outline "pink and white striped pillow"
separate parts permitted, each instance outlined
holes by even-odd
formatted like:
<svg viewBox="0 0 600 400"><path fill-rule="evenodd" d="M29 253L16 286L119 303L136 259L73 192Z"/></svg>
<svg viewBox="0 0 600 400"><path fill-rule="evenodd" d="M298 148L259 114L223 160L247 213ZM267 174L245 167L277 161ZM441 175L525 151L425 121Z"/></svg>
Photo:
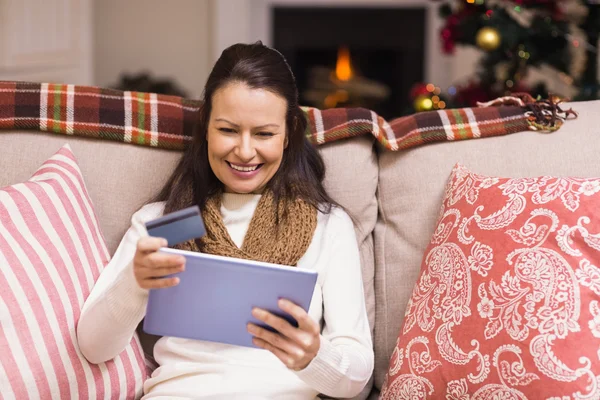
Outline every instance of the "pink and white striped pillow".
<svg viewBox="0 0 600 400"><path fill-rule="evenodd" d="M75 329L82 307L101 271L109 260L109 254L79 167L69 146L65 145L39 168L30 180L0 189L0 398L8 399L139 398L142 393L142 385L147 375L142 348L136 334L125 351L113 361L98 365L89 364L78 349Z"/></svg>

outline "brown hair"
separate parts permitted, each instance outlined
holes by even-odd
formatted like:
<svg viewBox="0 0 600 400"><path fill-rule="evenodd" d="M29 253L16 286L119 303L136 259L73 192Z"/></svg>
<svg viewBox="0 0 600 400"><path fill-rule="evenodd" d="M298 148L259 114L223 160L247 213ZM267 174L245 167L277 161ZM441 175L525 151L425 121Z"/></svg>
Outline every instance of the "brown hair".
<svg viewBox="0 0 600 400"><path fill-rule="evenodd" d="M306 137L307 120L298 103L298 92L293 74L284 57L277 51L264 45L260 41L253 44L235 44L224 50L212 69L204 89L203 102L192 141L166 184L153 201L166 201L165 214L188 206L198 205L202 210L208 198L222 190L223 186L211 169L208 159L207 133L213 97L217 90L232 82L244 83L251 88L268 90L287 100L286 130L288 145L284 150L281 165L266 186L274 193L274 200L300 198L306 201L323 212L328 213L334 203L326 192L322 183L325 173L325 165L320 155ZM193 199L189 195L191 187L193 192Z"/></svg>

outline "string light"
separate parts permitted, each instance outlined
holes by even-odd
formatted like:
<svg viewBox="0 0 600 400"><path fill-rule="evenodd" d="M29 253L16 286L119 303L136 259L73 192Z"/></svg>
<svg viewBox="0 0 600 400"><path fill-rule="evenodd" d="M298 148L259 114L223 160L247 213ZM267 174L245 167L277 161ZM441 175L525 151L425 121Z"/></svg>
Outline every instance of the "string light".
<svg viewBox="0 0 600 400"><path fill-rule="evenodd" d="M520 58L525 59L525 60L530 58L530 53L524 50L519 50L518 54Z"/></svg>
<svg viewBox="0 0 600 400"><path fill-rule="evenodd" d="M574 81L574 79L570 76L563 72L560 72L559 75L560 79L564 82L569 85L572 85Z"/></svg>
<svg viewBox="0 0 600 400"><path fill-rule="evenodd" d="M586 50L595 53L597 53L597 47L593 45L586 41L580 42L574 35L565 33L564 36L567 40L571 41L574 46L577 47L583 46Z"/></svg>

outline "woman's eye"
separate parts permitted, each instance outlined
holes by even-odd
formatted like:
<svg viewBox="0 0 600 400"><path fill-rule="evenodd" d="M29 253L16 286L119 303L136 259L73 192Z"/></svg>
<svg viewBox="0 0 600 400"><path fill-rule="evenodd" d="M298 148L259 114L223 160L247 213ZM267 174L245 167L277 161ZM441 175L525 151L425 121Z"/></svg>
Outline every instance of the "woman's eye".
<svg viewBox="0 0 600 400"><path fill-rule="evenodd" d="M258 132L259 137L260 136L269 137L274 136L274 134L270 132L262 131L264 132Z"/></svg>
<svg viewBox="0 0 600 400"><path fill-rule="evenodd" d="M233 129L229 128L218 128L219 131L227 133L234 133L235 131Z"/></svg>

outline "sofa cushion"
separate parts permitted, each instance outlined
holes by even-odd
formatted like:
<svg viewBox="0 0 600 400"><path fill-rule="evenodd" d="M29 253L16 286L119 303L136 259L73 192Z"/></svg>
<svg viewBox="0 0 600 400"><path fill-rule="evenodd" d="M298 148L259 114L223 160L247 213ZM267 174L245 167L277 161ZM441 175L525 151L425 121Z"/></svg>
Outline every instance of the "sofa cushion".
<svg viewBox="0 0 600 400"><path fill-rule="evenodd" d="M460 162L481 173L494 176L509 176L516 177L550 175L587 177L600 175L598 164L600 145L597 111L600 106L600 100L568 104L564 108L572 107L579 113L579 117L564 124L561 129L553 133L522 132L500 137L432 144L397 153L384 151L379 156L379 182L378 189L379 215L374 234L376 265L375 278L376 310L375 345L375 386L381 388L412 289L419 275L421 259L433 232L443 195L448 173L456 163Z"/></svg>
<svg viewBox="0 0 600 400"><path fill-rule="evenodd" d="M360 137L324 145L319 148L326 166L326 175L324 186L332 198L342 206L352 219L354 224L358 243L360 248L361 260L363 271L363 282L365 286L370 327L374 327L374 316L375 310L373 286L374 274L374 261L372 233L377 219L377 202L376 195L378 172L376 155L373 149L374 139L369 137Z"/></svg>
<svg viewBox="0 0 600 400"><path fill-rule="evenodd" d="M431 397L457 400L466 396L493 398L593 398L599 395L600 360L598 355L600 334L600 223L600 178L579 179L548 177L511 179L478 175L459 165L454 168L446 189L438 224L423 257L420 276L412 294L382 392L382 399L395 399L408 392L419 398Z"/></svg>
<svg viewBox="0 0 600 400"><path fill-rule="evenodd" d="M70 147L66 145L44 163L28 181L0 188L0 398L133 398L141 396L142 384L147 374L142 350L136 335L126 350L113 361L98 365L89 364L77 347L76 326L83 304L100 273L110 257L79 167Z"/></svg>
<svg viewBox="0 0 600 400"><path fill-rule="evenodd" d="M378 176L378 168L376 154L374 150L374 138L363 136L322 145L318 149L325 162L326 168L325 188L333 199L341 205L353 220L360 252L367 313L372 332L375 325L374 262L373 241L373 232L377 218L377 204L376 195ZM364 400L372 387L372 383L369 383L358 398Z"/></svg>

